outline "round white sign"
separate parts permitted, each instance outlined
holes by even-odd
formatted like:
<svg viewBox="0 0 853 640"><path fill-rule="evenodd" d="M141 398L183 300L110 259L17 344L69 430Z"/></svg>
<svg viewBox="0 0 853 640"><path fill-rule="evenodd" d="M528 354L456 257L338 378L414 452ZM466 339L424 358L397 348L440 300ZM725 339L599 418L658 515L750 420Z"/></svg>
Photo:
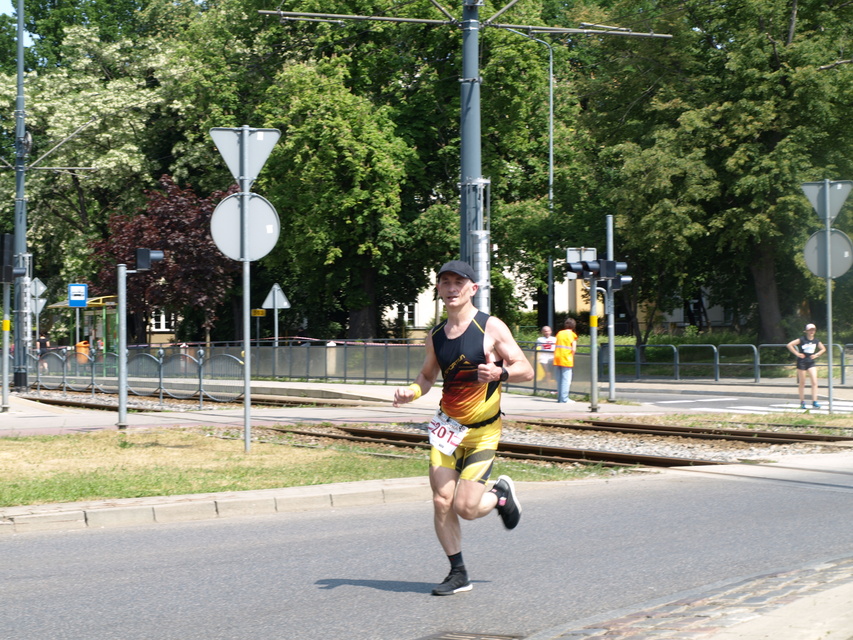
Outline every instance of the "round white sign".
<svg viewBox="0 0 853 640"><path fill-rule="evenodd" d="M250 193L248 201L248 261L255 261L265 256L276 246L280 233L280 222L276 211L272 204L260 195ZM242 260L241 244L242 230L240 206L242 194L237 193L226 197L216 208L211 218L211 234L216 245L222 253L235 260Z"/></svg>

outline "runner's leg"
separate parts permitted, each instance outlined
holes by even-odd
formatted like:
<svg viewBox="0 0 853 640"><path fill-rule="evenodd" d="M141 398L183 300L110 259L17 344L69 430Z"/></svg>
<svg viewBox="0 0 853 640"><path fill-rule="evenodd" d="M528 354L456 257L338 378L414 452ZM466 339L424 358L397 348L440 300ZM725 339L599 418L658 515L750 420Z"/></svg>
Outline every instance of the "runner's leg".
<svg viewBox="0 0 853 640"><path fill-rule="evenodd" d="M461 529L458 517L453 507L457 481L459 475L455 470L443 467L431 466L429 471L430 483L433 492L434 522L435 531L439 541L446 555L451 556L461 551Z"/></svg>

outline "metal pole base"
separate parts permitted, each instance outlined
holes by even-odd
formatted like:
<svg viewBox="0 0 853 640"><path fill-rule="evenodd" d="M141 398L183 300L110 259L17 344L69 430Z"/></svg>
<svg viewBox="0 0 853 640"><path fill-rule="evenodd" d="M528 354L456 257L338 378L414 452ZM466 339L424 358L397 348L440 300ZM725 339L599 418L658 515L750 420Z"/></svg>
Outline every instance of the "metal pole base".
<svg viewBox="0 0 853 640"><path fill-rule="evenodd" d="M25 391L28 387L28 376L26 371L16 371L13 375L13 385L17 391Z"/></svg>

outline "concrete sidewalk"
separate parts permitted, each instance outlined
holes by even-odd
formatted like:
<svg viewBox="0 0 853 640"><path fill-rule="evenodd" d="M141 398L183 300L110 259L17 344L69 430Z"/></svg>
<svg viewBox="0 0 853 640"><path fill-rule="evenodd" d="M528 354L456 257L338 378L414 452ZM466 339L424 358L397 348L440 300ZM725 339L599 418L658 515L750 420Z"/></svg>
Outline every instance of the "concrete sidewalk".
<svg viewBox="0 0 853 640"><path fill-rule="evenodd" d="M850 640L853 636L853 557L829 560L815 565L778 571L722 585L707 587L628 610L575 622L562 628L545 630L524 640L661 640L665 639L696 640Z"/></svg>

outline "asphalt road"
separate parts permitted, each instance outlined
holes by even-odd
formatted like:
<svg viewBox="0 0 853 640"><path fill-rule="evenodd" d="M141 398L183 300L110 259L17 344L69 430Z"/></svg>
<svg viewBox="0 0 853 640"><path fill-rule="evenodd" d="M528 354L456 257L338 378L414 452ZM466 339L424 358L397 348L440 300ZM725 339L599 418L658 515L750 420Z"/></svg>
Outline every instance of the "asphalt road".
<svg viewBox="0 0 853 640"><path fill-rule="evenodd" d="M43 640L66 639L175 639L414 640L447 631L529 636L590 616L639 605L701 587L853 553L853 528L849 527L853 474L824 475L782 471L773 481L681 472L540 486L522 493L524 516L518 530L506 532L495 515L464 525L465 557L475 589L447 599L429 596L430 589L446 575L448 565L432 533L430 502L387 505L119 529L24 534L0 538L0 638Z"/></svg>

